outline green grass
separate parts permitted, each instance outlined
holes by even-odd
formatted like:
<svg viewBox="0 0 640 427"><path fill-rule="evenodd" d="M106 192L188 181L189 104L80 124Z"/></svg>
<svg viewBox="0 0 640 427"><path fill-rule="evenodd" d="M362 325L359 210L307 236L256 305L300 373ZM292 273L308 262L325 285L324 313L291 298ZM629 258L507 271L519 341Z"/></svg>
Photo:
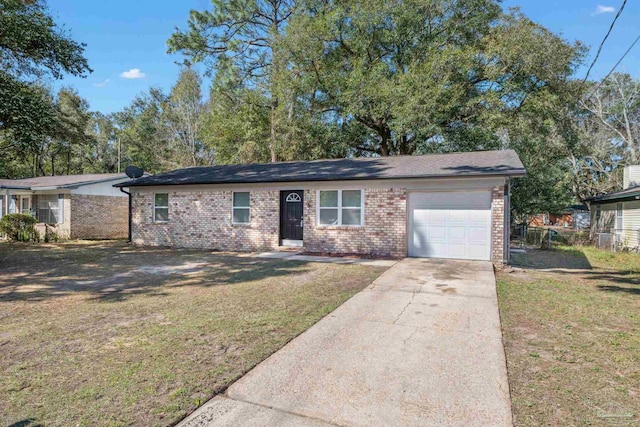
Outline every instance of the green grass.
<svg viewBox="0 0 640 427"><path fill-rule="evenodd" d="M514 258L514 263L525 268L507 269L498 273L498 292L515 420L517 426L570 426L637 425L640 421L640 255L627 253L607 253L591 247L578 248L560 247L552 251L532 251Z"/></svg>
<svg viewBox="0 0 640 427"><path fill-rule="evenodd" d="M49 245L0 244L0 362L0 425L77 425L81 426L170 425L225 388L236 379L374 280L384 269L364 266L308 263L278 260L266 260L200 251L132 248L120 242L86 242Z"/></svg>

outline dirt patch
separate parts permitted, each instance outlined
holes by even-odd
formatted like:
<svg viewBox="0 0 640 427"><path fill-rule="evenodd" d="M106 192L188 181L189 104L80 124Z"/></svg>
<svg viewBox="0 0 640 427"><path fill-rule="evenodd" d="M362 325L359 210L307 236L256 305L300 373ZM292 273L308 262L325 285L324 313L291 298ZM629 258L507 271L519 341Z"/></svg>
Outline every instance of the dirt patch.
<svg viewBox="0 0 640 427"><path fill-rule="evenodd" d="M0 425L13 425L30 419L33 425L81 425L112 426L135 425L171 425L211 397L361 289L369 285L386 268L357 265L325 264L273 259L260 259L204 251L130 247L122 242L73 242L47 245L0 244L0 262L10 270L0 276Z"/></svg>

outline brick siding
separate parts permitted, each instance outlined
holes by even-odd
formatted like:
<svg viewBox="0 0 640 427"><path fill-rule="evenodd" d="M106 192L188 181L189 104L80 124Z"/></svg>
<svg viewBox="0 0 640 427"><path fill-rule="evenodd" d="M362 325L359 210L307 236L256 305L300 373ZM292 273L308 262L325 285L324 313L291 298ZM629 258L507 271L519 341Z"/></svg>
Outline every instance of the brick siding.
<svg viewBox="0 0 640 427"><path fill-rule="evenodd" d="M232 191L169 192L169 222L163 223L153 223L153 193L133 193L133 243L139 245L187 247L237 251L275 250L279 245L279 191L250 191L251 203L250 225L235 225L231 223ZM371 254L385 256L401 257L406 255L406 220L405 207L406 195L403 189L366 189L365 194L365 227L350 227L316 226L315 191L306 190L304 205L304 250L316 252Z"/></svg>
<svg viewBox="0 0 640 427"><path fill-rule="evenodd" d="M72 194L70 206L70 237L73 239L115 239L128 237L128 197L85 195Z"/></svg>
<svg viewBox="0 0 640 427"><path fill-rule="evenodd" d="M234 225L231 220L232 200L232 191L169 192L169 221L165 223L153 222L153 193L134 193L132 213L133 229L132 243L140 245L206 248L221 250L244 251L271 250L279 246L279 191L250 191L250 223L246 225Z"/></svg>
<svg viewBox="0 0 640 427"><path fill-rule="evenodd" d="M504 257L504 207L504 186L492 188L492 227L491 234L492 238L491 259L494 263L501 263L505 262Z"/></svg>
<svg viewBox="0 0 640 427"><path fill-rule="evenodd" d="M305 219L304 242L305 251L318 252L353 254L359 254L388 257L403 257L407 255L406 218L406 193L404 189L385 188L381 189L365 189L365 198L364 227L342 226L317 226L316 199L318 193L314 190L306 190L304 200L304 215Z"/></svg>
<svg viewBox="0 0 640 427"><path fill-rule="evenodd" d="M138 192L133 195L133 243L139 245L185 247L237 251L259 251L276 249L279 245L279 206L280 192L276 190L254 190L250 192L251 202L250 225L235 225L231 223L233 191L169 192L169 221L165 223L153 223L153 193ZM316 207L317 190L304 190L304 250L310 252L344 254L356 254L389 257L404 257L407 253L407 195L405 189L394 188L364 189L365 197L364 227L344 226L317 226ZM503 262L504 211L504 187L495 187L492 191L492 235L491 258L493 262Z"/></svg>

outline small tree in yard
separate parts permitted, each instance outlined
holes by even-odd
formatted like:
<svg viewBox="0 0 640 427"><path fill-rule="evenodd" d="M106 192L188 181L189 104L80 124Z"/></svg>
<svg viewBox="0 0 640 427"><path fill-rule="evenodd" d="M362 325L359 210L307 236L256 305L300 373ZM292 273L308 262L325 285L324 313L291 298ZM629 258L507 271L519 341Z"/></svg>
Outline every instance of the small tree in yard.
<svg viewBox="0 0 640 427"><path fill-rule="evenodd" d="M39 240L38 232L35 228L36 218L28 214L17 214L10 214L3 216L0 220L0 232L4 234L9 240L18 241L35 241Z"/></svg>

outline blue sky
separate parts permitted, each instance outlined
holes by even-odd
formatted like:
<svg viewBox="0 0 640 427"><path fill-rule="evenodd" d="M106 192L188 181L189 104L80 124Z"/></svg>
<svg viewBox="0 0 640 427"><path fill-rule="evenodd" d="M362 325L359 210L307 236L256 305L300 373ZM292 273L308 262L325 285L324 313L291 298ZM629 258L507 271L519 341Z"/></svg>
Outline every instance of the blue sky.
<svg viewBox="0 0 640 427"><path fill-rule="evenodd" d="M174 63L180 60L179 56L166 54L166 41L176 26L185 28L190 9L202 10L210 7L209 0L156 1L125 0L48 0L49 7L57 23L65 25L74 39L87 44L86 55L94 72L85 79L70 77L54 82L54 86L69 85L77 88L81 96L88 100L92 110L108 113L120 110L130 103L135 96L155 86L168 90L175 82L180 68ZM622 0L597 1L583 0L505 0L502 4L506 7L519 7L527 16L569 40L580 40L590 47L590 54L584 67L578 71L577 77L583 77L599 43L607 30ZM640 20L640 2L629 1L590 76L596 79L605 75L637 36L640 29L637 25ZM640 43L630 53L618 69L640 77Z"/></svg>

